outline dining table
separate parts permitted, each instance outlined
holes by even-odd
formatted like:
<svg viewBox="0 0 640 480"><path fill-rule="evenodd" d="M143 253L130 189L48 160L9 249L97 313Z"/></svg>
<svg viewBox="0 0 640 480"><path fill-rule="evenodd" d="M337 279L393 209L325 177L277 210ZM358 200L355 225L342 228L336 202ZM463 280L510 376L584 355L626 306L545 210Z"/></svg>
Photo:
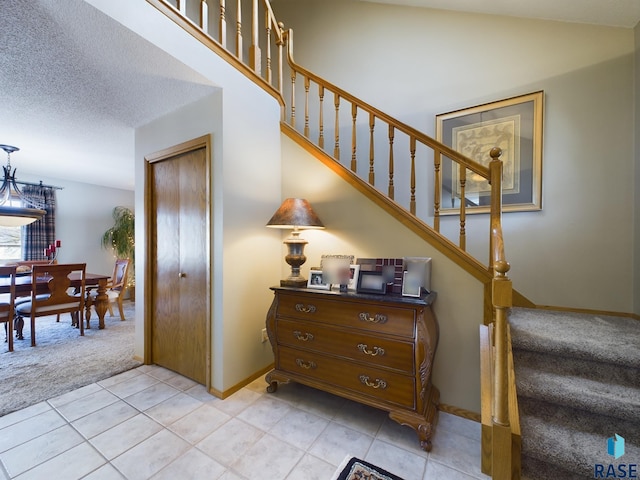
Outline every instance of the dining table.
<svg viewBox="0 0 640 480"><path fill-rule="evenodd" d="M89 322L90 316L90 308L94 304L99 321L99 329L105 329L104 317L108 308L107 283L111 276L86 272L85 275L85 310L86 328L90 328ZM30 296L34 288L32 272L25 272L16 274L15 287L15 292L16 298ZM46 275L36 279L35 294L48 293L47 283L49 279ZM78 272L73 272L69 275L70 285L71 288L81 288L81 274ZM8 293L10 289L10 278L0 277L0 293ZM91 289L96 289L97 294L94 301L89 293Z"/></svg>

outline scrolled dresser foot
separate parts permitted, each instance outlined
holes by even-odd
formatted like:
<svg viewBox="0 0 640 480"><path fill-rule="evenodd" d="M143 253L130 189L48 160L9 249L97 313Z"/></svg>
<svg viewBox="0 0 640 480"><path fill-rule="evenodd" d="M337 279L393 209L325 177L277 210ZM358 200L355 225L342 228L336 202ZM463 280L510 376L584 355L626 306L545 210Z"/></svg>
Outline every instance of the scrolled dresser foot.
<svg viewBox="0 0 640 480"><path fill-rule="evenodd" d="M276 392L278 387L278 383L275 381L271 381L265 390L269 393L274 393Z"/></svg>

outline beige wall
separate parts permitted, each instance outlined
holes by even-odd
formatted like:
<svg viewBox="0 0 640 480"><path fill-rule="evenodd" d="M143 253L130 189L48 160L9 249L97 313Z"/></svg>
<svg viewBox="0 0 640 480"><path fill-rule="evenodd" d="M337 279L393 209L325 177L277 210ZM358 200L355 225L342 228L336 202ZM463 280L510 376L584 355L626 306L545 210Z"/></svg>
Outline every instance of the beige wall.
<svg viewBox="0 0 640 480"><path fill-rule="evenodd" d="M225 391L242 382L273 361L272 349L261 341L261 333L271 298L269 287L273 281L265 272L279 271L280 235L263 227L280 203L280 140L279 125L280 107L273 98L146 2L128 2L120 4L105 0L91 0L92 4L113 18L184 63L212 82L211 95L135 129L135 146L136 264L137 293L144 292L145 251L144 206L144 156L206 134L212 135L211 182L211 232L212 372L211 385L215 390ZM139 301L136 310L136 354L142 357L145 310Z"/></svg>
<svg viewBox="0 0 640 480"><path fill-rule="evenodd" d="M437 114L544 89L546 95L543 155L543 211L504 214L506 251L515 288L537 304L625 312L633 311L638 282L638 268L633 267L634 250L634 193L639 183L634 178L634 109L633 30L452 12L351 1L319 0L273 0L276 17L294 30L295 59L302 65L371 104L432 136ZM469 251L485 264L488 255L486 216L467 217ZM443 231L454 239L458 221L451 217L443 220ZM433 207L430 199L417 206L428 223Z"/></svg>
<svg viewBox="0 0 640 480"><path fill-rule="evenodd" d="M438 294L434 309L440 328L440 338L434 366L433 381L441 392L441 402L479 413L479 352L478 327L482 322L483 288L481 284L386 213L287 137L283 136L282 158L283 184L283 197L299 197L308 199L325 225L326 230L307 230L301 234L309 243L304 251L308 259L301 269L307 279L309 267L319 265L321 254L346 254L366 258L399 258L407 256L432 257L432 288ZM291 272L283 259L286 251L283 245L281 261L283 279ZM282 240L291 232L285 232Z"/></svg>

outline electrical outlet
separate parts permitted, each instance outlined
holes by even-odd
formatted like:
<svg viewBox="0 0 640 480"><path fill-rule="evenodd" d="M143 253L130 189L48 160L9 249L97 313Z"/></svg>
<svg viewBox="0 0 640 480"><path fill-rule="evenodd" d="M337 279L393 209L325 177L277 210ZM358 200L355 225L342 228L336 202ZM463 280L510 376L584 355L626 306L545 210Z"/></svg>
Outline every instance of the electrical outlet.
<svg viewBox="0 0 640 480"><path fill-rule="evenodd" d="M268 341L268 337L267 333L266 328L263 328L261 331L261 339L262 343L264 343Z"/></svg>

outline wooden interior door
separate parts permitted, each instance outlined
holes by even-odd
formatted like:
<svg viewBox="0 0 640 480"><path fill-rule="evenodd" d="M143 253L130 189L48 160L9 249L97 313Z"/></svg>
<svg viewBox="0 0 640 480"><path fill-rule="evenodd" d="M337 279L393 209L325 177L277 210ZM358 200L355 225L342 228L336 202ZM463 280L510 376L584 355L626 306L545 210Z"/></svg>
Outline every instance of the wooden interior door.
<svg viewBox="0 0 640 480"><path fill-rule="evenodd" d="M169 369L208 386L210 377L210 328L209 181L209 137L207 136L157 153L147 158L148 228L148 309L150 313L145 331L145 360Z"/></svg>

